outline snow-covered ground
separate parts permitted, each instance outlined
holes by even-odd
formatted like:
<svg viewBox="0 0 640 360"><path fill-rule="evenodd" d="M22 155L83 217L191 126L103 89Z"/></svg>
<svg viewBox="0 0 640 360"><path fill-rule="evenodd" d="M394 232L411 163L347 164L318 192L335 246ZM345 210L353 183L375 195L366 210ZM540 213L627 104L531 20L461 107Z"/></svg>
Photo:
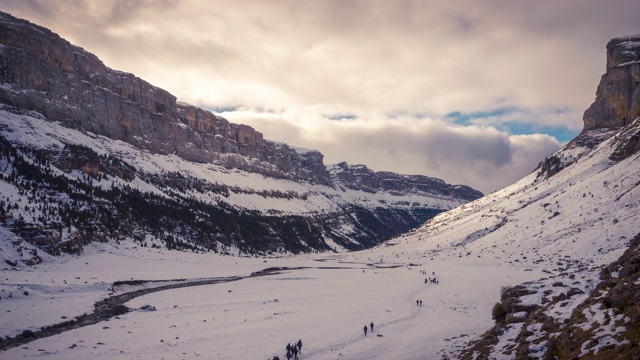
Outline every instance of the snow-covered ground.
<svg viewBox="0 0 640 360"><path fill-rule="evenodd" d="M111 292L110 284L117 280L144 279L149 280L241 276L269 267L293 267L276 275L247 278L224 283L162 291L136 298L125 305L136 310L145 305L153 305L157 311L134 311L101 323L35 341L0 354L0 358L44 358L48 359L91 358L124 359L136 358L155 359L203 358L208 359L266 359L278 355L283 359L285 344L303 339L302 359L405 359L434 358L457 342L470 340L459 335L483 332L491 321L490 309L503 285L513 285L543 276L539 271L525 271L524 266L513 266L507 270L492 263L471 259L427 260L409 265L406 258L392 256L386 252L358 253L262 259L230 257L173 252L123 245L96 244L90 247L86 254L19 271L3 270L0 290L1 334L14 336L27 329L35 330L92 311L93 303ZM363 327L371 322L375 323L374 332L364 336ZM438 278L438 285L424 282L429 276ZM416 300L423 300L422 307L416 305Z"/></svg>

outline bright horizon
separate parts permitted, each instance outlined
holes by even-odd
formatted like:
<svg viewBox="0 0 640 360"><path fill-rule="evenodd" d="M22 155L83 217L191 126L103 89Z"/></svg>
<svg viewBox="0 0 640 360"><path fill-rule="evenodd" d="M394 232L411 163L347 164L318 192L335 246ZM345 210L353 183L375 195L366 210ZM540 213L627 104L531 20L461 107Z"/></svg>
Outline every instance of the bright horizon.
<svg viewBox="0 0 640 360"><path fill-rule="evenodd" d="M351 164L364 164L374 170L439 177L449 183L468 185L487 193L510 184L531 172L538 163L576 135L582 129L582 115L595 98L596 86L605 69L605 44L612 38L638 32L637 21L640 9L634 1L502 1L445 3L434 1L327 1L323 2L199 1L43 1L3 0L2 10L47 28L97 56L113 69L130 72L174 94L179 100L208 109L236 123L251 125L268 139L323 152L326 164L346 161Z"/></svg>

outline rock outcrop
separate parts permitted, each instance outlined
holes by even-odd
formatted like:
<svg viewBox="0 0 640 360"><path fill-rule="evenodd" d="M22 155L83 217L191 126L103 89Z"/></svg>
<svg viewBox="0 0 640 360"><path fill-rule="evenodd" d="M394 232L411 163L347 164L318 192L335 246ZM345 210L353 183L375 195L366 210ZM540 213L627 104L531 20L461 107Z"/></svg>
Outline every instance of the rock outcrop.
<svg viewBox="0 0 640 360"><path fill-rule="evenodd" d="M328 185L332 185L331 175L323 163L323 155L317 151L298 151L286 144L265 140L263 134L246 125L235 124L206 110L185 103L177 102L175 96L131 74L109 69L94 55L68 42L49 30L0 11L0 102L20 109L36 111L51 121L57 121L68 127L123 141L157 154L174 154L189 161L214 164L263 174L267 176ZM353 168L337 173L337 179L345 187L373 192L381 189L402 192L417 190L445 195L455 195L459 192L464 199L473 200L483 194L465 186L453 187L440 180L422 176L407 176L386 172L374 173L365 168Z"/></svg>
<svg viewBox="0 0 640 360"><path fill-rule="evenodd" d="M584 130L590 130L604 128L619 128L627 125L640 116L640 35L630 36L612 39L607 45L607 61L606 72L602 77L596 93L596 100L586 111L584 115Z"/></svg>
<svg viewBox="0 0 640 360"><path fill-rule="evenodd" d="M576 161L578 157L586 154L600 143L608 139L619 130L624 129L614 142L616 150L610 158L615 161L620 161L630 156L640 150L640 34L612 39L607 45L607 58L606 72L602 77L597 89L595 102L585 111L583 118L583 130L578 136L566 145L565 149L574 149L575 151L565 153L561 151L543 160L538 167L542 170L538 176L550 177Z"/></svg>

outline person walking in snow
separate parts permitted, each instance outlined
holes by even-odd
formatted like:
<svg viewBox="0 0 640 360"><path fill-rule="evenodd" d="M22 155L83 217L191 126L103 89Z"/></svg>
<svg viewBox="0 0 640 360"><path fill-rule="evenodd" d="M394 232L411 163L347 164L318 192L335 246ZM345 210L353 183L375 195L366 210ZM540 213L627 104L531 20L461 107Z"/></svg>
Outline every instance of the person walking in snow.
<svg viewBox="0 0 640 360"><path fill-rule="evenodd" d="M374 325L372 321L370 324L370 329L373 334L374 329Z"/></svg>
<svg viewBox="0 0 640 360"><path fill-rule="evenodd" d="M291 350L291 345L292 344L288 343L285 349L286 349L286 352L290 352Z"/></svg>
<svg viewBox="0 0 640 360"><path fill-rule="evenodd" d="M368 329L367 325L365 325L363 331L364 329L364 335L366 336L367 335L367 331Z"/></svg>
<svg viewBox="0 0 640 360"><path fill-rule="evenodd" d="M419 300L416 300L416 306L419 306Z"/></svg>
<svg viewBox="0 0 640 360"><path fill-rule="evenodd" d="M291 351L292 355L295 360L298 360L298 351L296 346L294 345L292 346L291 347Z"/></svg>
<svg viewBox="0 0 640 360"><path fill-rule="evenodd" d="M301 339L299 339L296 345L299 353L301 353L302 343Z"/></svg>

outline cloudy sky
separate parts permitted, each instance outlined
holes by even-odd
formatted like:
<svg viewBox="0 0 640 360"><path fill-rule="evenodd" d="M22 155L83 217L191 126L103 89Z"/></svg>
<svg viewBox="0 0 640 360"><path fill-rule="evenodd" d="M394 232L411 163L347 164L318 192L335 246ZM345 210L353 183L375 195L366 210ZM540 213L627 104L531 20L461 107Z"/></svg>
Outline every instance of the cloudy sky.
<svg viewBox="0 0 640 360"><path fill-rule="evenodd" d="M415 0L268 1L124 0L0 0L0 9L46 27L98 56L111 68L130 72L174 94L179 100L209 109L233 122L249 124L269 138L296 146L321 150L327 164L345 161L351 164L364 163L373 170L436 176L450 183L470 185L484 192L492 192L530 173L544 157L556 151L582 129L582 113L594 101L597 84L605 69L605 45L612 37L640 33L640 6L636 0L483 0Z"/></svg>

